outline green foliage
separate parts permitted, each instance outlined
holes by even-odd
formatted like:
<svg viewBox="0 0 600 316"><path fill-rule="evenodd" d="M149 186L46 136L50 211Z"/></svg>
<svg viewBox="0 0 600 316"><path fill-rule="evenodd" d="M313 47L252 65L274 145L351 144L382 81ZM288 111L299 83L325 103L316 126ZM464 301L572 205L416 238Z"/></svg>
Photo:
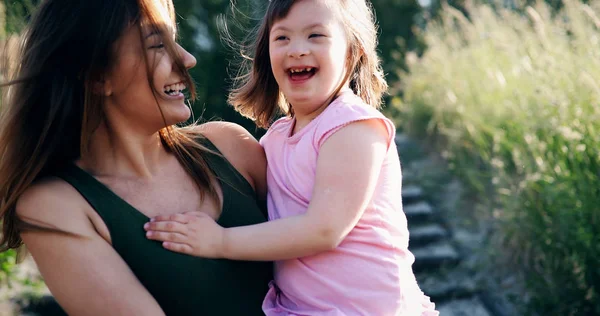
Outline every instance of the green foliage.
<svg viewBox="0 0 600 316"><path fill-rule="evenodd" d="M12 276L14 267L15 267L16 252L11 250L11 251L0 253L0 284L4 283L8 278Z"/></svg>
<svg viewBox="0 0 600 316"><path fill-rule="evenodd" d="M257 5L261 1L245 2L236 6L236 20L232 20L229 0L194 1L184 0L174 0L175 5L179 18L180 39L182 46L189 50L197 59L197 66L190 71L197 85L198 97L193 106L194 114L194 119L209 120L223 120L238 123L256 135L260 135L263 131L256 128L253 122L240 116L233 108L226 103L227 95L231 86L230 73L236 70L233 66L240 57L238 52L233 50L222 37L221 19L235 31L235 23L243 23L248 21L237 20L245 16L253 16L258 9ZM233 38L237 40L242 38L240 33L234 33Z"/></svg>
<svg viewBox="0 0 600 316"><path fill-rule="evenodd" d="M452 168L477 192L484 194L491 185L495 202L500 203L502 210L497 213L506 247L527 277L527 285L531 295L529 306L531 314L574 315L600 314L600 269L600 215L597 210L597 203L600 199L600 109L597 105L600 100L600 7L598 3L588 5L570 0L563 2L563 10L555 12L545 3L517 11L493 10L489 6L479 5L469 8L469 20L457 10L447 6L442 9L441 20L430 25L425 35L428 49L421 59L413 58L403 84L404 99L395 99L395 104L402 114L403 127L414 134L436 137Z"/></svg>
<svg viewBox="0 0 600 316"><path fill-rule="evenodd" d="M417 20L422 9L416 0L373 0L372 4L376 14L377 21L379 28L379 46L380 54L383 60L384 68L388 74L388 79L395 82L398 67L405 68L405 61L404 59L406 50L422 50L422 44L415 34L414 29Z"/></svg>
<svg viewBox="0 0 600 316"><path fill-rule="evenodd" d="M14 34L18 33L23 29L26 24L31 13L35 8L39 0L2 0L0 6L4 6L5 13L4 19L0 19L0 23L2 30L3 34Z"/></svg>

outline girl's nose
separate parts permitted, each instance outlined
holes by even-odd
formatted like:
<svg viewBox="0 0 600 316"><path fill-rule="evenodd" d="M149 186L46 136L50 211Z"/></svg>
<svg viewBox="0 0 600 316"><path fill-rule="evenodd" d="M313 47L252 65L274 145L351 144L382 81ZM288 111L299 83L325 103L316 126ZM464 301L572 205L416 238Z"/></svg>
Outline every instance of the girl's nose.
<svg viewBox="0 0 600 316"><path fill-rule="evenodd" d="M295 58L299 58L307 55L311 52L310 51L306 45L302 43L292 43L289 48L288 55L290 57Z"/></svg>

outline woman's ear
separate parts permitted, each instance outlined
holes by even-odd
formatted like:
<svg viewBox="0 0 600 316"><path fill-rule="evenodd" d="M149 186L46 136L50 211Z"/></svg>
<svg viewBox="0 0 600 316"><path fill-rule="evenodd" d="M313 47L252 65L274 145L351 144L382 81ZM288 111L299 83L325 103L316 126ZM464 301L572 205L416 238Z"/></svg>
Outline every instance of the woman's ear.
<svg viewBox="0 0 600 316"><path fill-rule="evenodd" d="M112 95L112 85L110 84L110 80L100 79L102 80L97 80L93 81L92 87L93 91L94 94L101 95L108 97L108 96Z"/></svg>

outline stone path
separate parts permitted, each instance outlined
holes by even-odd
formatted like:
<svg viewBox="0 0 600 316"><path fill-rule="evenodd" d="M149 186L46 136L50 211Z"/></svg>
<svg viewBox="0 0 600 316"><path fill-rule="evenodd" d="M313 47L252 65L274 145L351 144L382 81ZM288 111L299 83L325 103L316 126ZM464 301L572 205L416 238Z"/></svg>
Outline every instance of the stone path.
<svg viewBox="0 0 600 316"><path fill-rule="evenodd" d="M415 170L419 164L414 162L422 159L419 148L415 148L415 144L404 135L398 134L396 140L403 167L403 188L402 193L405 213L408 220L410 235L409 249L415 256L415 262L413 268L420 286L424 293L429 296L442 316L498 316L493 313L483 304L479 290L469 268L465 268L462 264L464 257L456 245L452 234L443 221L443 217L430 201L428 195L419 183L419 179L415 176L419 170Z"/></svg>

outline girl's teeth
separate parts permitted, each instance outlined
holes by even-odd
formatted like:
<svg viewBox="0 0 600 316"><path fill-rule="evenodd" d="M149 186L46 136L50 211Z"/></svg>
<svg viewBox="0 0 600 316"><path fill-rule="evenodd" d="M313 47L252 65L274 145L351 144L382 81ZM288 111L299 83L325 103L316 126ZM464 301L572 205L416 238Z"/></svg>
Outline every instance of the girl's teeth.
<svg viewBox="0 0 600 316"><path fill-rule="evenodd" d="M308 72L312 70L314 68L310 67L307 67L309 68L299 69L290 69L290 72L293 73L301 72L305 71Z"/></svg>

